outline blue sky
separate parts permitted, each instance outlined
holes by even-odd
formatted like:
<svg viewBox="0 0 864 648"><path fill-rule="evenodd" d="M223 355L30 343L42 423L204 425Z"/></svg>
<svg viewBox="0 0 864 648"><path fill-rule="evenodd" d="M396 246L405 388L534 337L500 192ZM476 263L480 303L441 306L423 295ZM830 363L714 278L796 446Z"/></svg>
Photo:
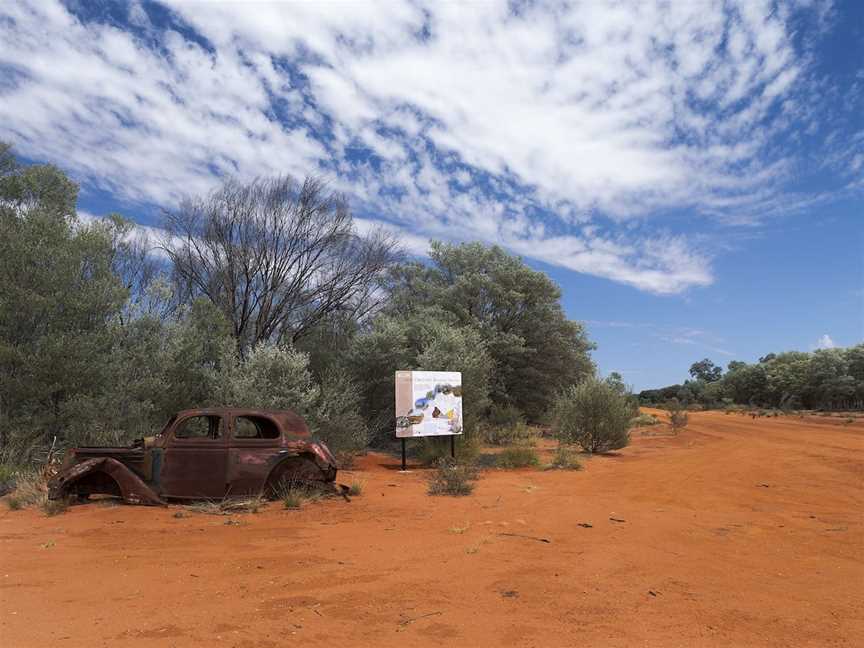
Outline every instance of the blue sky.
<svg viewBox="0 0 864 648"><path fill-rule="evenodd" d="M158 227L159 213L187 195L207 193L226 175L319 174L348 195L361 228L383 227L400 234L408 251L422 256L429 238L502 244L558 281L569 316L587 322L601 372L619 371L638 389L679 382L695 359L752 361L770 351L853 345L864 335L864 2L724 2L440 3L400 2L261 3L19 2L0 4L0 133L26 160L55 162L81 183L80 211L93 216L117 210L146 226Z"/></svg>

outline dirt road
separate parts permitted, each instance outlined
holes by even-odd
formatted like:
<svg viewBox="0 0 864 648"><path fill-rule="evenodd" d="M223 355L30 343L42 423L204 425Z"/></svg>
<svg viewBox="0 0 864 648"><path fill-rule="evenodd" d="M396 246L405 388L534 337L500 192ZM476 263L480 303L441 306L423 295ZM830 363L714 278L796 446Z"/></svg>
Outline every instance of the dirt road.
<svg viewBox="0 0 864 648"><path fill-rule="evenodd" d="M424 470L399 474L396 460L376 454L364 458L353 475L342 473L339 480L366 479L364 494L349 504L337 499L289 512L272 503L265 512L230 518L201 515L174 518L180 507L155 509L87 504L51 519L35 511L0 511L0 644L6 648L56 646L219 646L258 648L288 645L347 647L362 646L862 646L864 641L864 424L814 418L751 419L740 415L698 412L678 438L635 435L633 444L618 456L589 459L583 472L491 471L484 473L473 496L457 499L426 496Z"/></svg>

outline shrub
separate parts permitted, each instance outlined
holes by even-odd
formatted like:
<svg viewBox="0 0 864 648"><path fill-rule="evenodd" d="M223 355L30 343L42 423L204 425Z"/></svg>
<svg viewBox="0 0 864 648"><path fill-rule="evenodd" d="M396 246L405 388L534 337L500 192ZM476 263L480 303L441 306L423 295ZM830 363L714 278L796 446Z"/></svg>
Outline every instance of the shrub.
<svg viewBox="0 0 864 648"><path fill-rule="evenodd" d="M15 488L13 492L9 497L8 503L14 500L15 504L9 503L10 508L15 507L19 509L34 505L44 509L45 506L48 502L48 490L46 481L41 471L35 469L21 470L15 474Z"/></svg>
<svg viewBox="0 0 864 648"><path fill-rule="evenodd" d="M520 410L515 406L511 404L505 405L493 404L490 409L487 419L489 424L494 427L501 428L513 428L520 424L526 422Z"/></svg>
<svg viewBox="0 0 864 648"><path fill-rule="evenodd" d="M522 445L535 445L536 441L536 430L528 425L523 421L519 421L514 425L510 427L497 427L487 423L481 424L478 429L482 440L486 443L490 445L504 446L517 444Z"/></svg>
<svg viewBox="0 0 864 648"><path fill-rule="evenodd" d="M340 465L349 465L352 457L364 449L370 439L365 418L361 415L362 403L359 390L346 371L339 369L331 369L325 373L321 382L319 398L316 405L308 418L310 426L314 431L340 459Z"/></svg>
<svg viewBox="0 0 864 648"><path fill-rule="evenodd" d="M436 465L442 460L451 460L450 438L446 436L438 436L436 437L422 437L417 447L417 455L421 463L425 465ZM464 433L455 438L456 450L456 456L459 462L472 463L479 453L480 447L475 434L468 434Z"/></svg>
<svg viewBox="0 0 864 648"><path fill-rule="evenodd" d="M473 482L478 476L476 469L468 465L460 464L445 459L439 461L429 483L428 494L435 495L466 496L473 492L474 486Z"/></svg>
<svg viewBox="0 0 864 648"><path fill-rule="evenodd" d="M577 457L577 453L572 447L565 445L559 445L553 457L551 464L547 467L548 469L569 470L581 470L582 466Z"/></svg>
<svg viewBox="0 0 864 648"><path fill-rule="evenodd" d="M271 409L290 409L305 415L313 410L319 396L319 390L308 367L308 355L288 345L260 343L248 352L245 361L236 358L221 371L214 398L216 402L241 407Z"/></svg>
<svg viewBox="0 0 864 648"><path fill-rule="evenodd" d="M62 513L67 510L69 502L66 498L54 500L45 500L40 507L46 516L54 516Z"/></svg>
<svg viewBox="0 0 864 648"><path fill-rule="evenodd" d="M563 391L557 398L553 409L554 431L559 441L564 444L578 443L587 452L606 452L624 447L629 444L630 439L629 432L630 422L634 414L634 406L629 398L605 382L592 377Z"/></svg>
<svg viewBox="0 0 864 648"><path fill-rule="evenodd" d="M654 414L640 413L639 415L632 419L631 424L632 427L636 427L651 426L658 424L659 422L658 418Z"/></svg>
<svg viewBox="0 0 864 648"><path fill-rule="evenodd" d="M496 455L496 467L509 469L520 468L539 465L539 459L537 451L530 447L523 446L517 447L506 448Z"/></svg>
<svg viewBox="0 0 864 648"><path fill-rule="evenodd" d="M281 498L285 509L300 509L302 502L302 497L297 491L289 490Z"/></svg>
<svg viewBox="0 0 864 648"><path fill-rule="evenodd" d="M362 494L365 484L365 482L361 480L354 480L349 487L348 493L352 496L359 496Z"/></svg>
<svg viewBox="0 0 864 648"><path fill-rule="evenodd" d="M665 404L664 407L668 413L673 431L676 434L682 429L686 427L688 423L688 415L686 410L677 399L672 399Z"/></svg>

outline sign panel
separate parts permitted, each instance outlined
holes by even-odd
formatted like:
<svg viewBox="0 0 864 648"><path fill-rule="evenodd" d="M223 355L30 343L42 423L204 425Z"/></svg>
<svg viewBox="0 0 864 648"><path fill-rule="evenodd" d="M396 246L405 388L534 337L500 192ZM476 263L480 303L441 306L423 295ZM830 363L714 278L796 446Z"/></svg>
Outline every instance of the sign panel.
<svg viewBox="0 0 864 648"><path fill-rule="evenodd" d="M448 435L457 435L462 433L462 389L461 372L427 371L397 371L395 376L396 406L396 438Z"/></svg>

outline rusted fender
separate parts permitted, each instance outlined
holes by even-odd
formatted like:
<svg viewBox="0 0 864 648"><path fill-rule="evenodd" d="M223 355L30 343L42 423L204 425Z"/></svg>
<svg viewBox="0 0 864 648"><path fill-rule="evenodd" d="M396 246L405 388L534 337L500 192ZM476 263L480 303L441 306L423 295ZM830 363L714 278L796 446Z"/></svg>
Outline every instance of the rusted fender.
<svg viewBox="0 0 864 648"><path fill-rule="evenodd" d="M49 499L59 499L69 494L76 481L89 474L96 472L102 472L111 477L118 484L123 500L130 504L157 505L165 506L166 504L156 493L132 471L122 463L110 457L98 457L83 461L62 471L53 479L49 483Z"/></svg>

